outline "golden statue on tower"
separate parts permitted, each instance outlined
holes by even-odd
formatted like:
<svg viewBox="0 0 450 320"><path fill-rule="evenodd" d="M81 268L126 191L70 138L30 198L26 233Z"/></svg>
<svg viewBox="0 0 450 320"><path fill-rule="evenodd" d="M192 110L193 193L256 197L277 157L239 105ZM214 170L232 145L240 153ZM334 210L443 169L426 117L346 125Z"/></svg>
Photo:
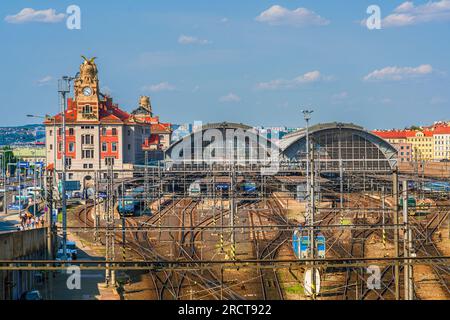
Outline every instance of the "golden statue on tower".
<svg viewBox="0 0 450 320"><path fill-rule="evenodd" d="M97 77L98 71L95 62L96 57L89 59L82 55L81 57L85 60L84 61L80 66L80 77L83 81L84 82L91 82L98 80Z"/></svg>
<svg viewBox="0 0 450 320"><path fill-rule="evenodd" d="M95 61L96 57L88 59L83 54L82 57L84 61L80 66L80 70L74 84L76 98L86 96L84 97L94 96L97 94L98 88L98 70Z"/></svg>

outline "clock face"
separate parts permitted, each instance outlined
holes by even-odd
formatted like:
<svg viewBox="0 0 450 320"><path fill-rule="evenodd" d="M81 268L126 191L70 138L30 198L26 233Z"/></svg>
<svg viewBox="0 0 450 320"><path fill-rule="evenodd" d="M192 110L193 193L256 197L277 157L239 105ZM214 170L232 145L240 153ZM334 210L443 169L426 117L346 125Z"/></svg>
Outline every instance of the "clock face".
<svg viewBox="0 0 450 320"><path fill-rule="evenodd" d="M82 91L85 96L89 96L92 95L92 88L88 87L84 87Z"/></svg>

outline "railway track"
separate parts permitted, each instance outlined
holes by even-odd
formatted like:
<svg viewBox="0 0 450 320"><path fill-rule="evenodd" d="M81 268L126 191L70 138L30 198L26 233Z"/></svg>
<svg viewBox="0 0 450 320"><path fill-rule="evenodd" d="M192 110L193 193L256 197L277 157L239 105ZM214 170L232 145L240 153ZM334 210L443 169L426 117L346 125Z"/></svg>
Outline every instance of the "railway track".
<svg viewBox="0 0 450 320"><path fill-rule="evenodd" d="M258 260L274 259L276 258L281 247L288 242L288 240L291 236L290 232L285 230L277 230L275 236L268 240L264 232L263 231L264 241L253 231L253 237L254 249ZM274 269L258 268L258 274L260 281L262 297L265 300L283 300L285 299L283 291L277 271ZM263 217L274 222L277 225L281 226L285 225L289 227L289 223L284 215L282 210L276 200L268 199L267 204L271 213L269 214L260 212L259 210L254 210L250 213L252 225L254 226L253 215L255 215L260 219Z"/></svg>

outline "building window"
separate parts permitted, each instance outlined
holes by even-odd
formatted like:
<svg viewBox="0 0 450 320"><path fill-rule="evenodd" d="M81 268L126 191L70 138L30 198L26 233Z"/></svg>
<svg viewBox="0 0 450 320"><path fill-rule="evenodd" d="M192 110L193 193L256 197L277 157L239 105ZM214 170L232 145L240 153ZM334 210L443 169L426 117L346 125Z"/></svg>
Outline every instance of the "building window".
<svg viewBox="0 0 450 320"><path fill-rule="evenodd" d="M58 151L61 152L62 152L62 144L60 141L58 144Z"/></svg>
<svg viewBox="0 0 450 320"><path fill-rule="evenodd" d="M71 142L69 144L68 150L69 148L69 152L74 152L74 144L75 143Z"/></svg>
<svg viewBox="0 0 450 320"><path fill-rule="evenodd" d="M53 150L53 145L51 143L49 146L49 150Z"/></svg>
<svg viewBox="0 0 450 320"><path fill-rule="evenodd" d="M128 150L131 150L131 144L128 144Z"/></svg>
<svg viewBox="0 0 450 320"><path fill-rule="evenodd" d="M68 175L68 179L71 180L73 179L73 173L69 173Z"/></svg>
<svg viewBox="0 0 450 320"><path fill-rule="evenodd" d="M102 127L104 128L101 128L101 134L102 136L106 136L107 135L107 131L106 128Z"/></svg>
<svg viewBox="0 0 450 320"><path fill-rule="evenodd" d="M106 157L108 158L105 158L105 165L108 166L114 166L114 158L110 157Z"/></svg>
<svg viewBox="0 0 450 320"><path fill-rule="evenodd" d="M112 130L112 135L115 136L117 135L117 130L118 129L114 128Z"/></svg>
<svg viewBox="0 0 450 320"><path fill-rule="evenodd" d="M128 136L130 136L130 132L131 133L129 129L127 131Z"/></svg>
<svg viewBox="0 0 450 320"><path fill-rule="evenodd" d="M92 106L90 105L85 105L84 107L83 105L82 112L84 114L90 114L94 113L92 111Z"/></svg>
<svg viewBox="0 0 450 320"><path fill-rule="evenodd" d="M89 145L93 145L94 143L94 136L92 135L82 135L82 144Z"/></svg>
<svg viewBox="0 0 450 320"><path fill-rule="evenodd" d="M94 150L82 150L82 158L85 159L93 159L94 157Z"/></svg>
<svg viewBox="0 0 450 320"><path fill-rule="evenodd" d="M49 132L49 136L52 136L53 134L53 130L50 130Z"/></svg>
<svg viewBox="0 0 450 320"><path fill-rule="evenodd" d="M117 143L113 142L112 145L112 152L117 152Z"/></svg>
<svg viewBox="0 0 450 320"><path fill-rule="evenodd" d="M102 152L107 152L107 143L103 142L102 145Z"/></svg>
<svg viewBox="0 0 450 320"><path fill-rule="evenodd" d="M69 135L72 136L74 135L74 129L73 128L69 128Z"/></svg>

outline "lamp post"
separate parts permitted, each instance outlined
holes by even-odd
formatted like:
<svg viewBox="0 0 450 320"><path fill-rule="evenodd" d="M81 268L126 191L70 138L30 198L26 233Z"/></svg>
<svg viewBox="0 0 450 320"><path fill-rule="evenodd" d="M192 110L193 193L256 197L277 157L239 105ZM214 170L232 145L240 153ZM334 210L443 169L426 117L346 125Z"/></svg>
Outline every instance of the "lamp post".
<svg viewBox="0 0 450 320"><path fill-rule="evenodd" d="M306 122L306 148L307 158L306 162L307 164L306 168L307 184L307 215L308 225L310 226L309 237L309 246L310 250L309 255L313 261L315 257L315 241L314 218L315 205L314 188L314 155L310 156L309 127L309 121L313 112L312 110L302 110L303 115ZM313 262L311 262L311 296L314 301L316 298L316 270ZM310 173L310 160L311 162L312 169ZM311 184L309 177L311 173Z"/></svg>
<svg viewBox="0 0 450 320"><path fill-rule="evenodd" d="M8 150L1 150L2 158L1 162L2 166L2 170L1 172L3 176L3 190L4 188L3 197L3 211L5 215L8 213L7 208L7 188L6 183L7 185L6 174L6 160L5 155L7 151Z"/></svg>
<svg viewBox="0 0 450 320"><path fill-rule="evenodd" d="M304 119L306 123L306 172L306 177L307 181L306 182L307 190L307 194L308 200L310 195L309 186L309 173L310 175L309 169L310 155L309 136L309 121L311 118L311 114L314 112L311 110L302 110L303 116L304 114Z"/></svg>
<svg viewBox="0 0 450 320"><path fill-rule="evenodd" d="M53 259L53 234L54 230L53 211L53 201L49 199L49 191L47 187L47 171L46 169L45 190L45 202L47 210L45 219L47 222L47 254L49 259ZM54 150L53 158L54 166L56 161L56 122L54 117L52 118L47 115L44 116L27 114L27 118L36 118L48 120L48 119L52 119L53 123L53 134L54 139L53 144L53 152ZM46 152L45 160L46 166L48 163L48 157ZM53 176L53 185L55 185L56 180L55 173ZM42 175L42 166L40 174ZM42 189L42 183L41 186Z"/></svg>
<svg viewBox="0 0 450 320"><path fill-rule="evenodd" d="M76 78L76 77L63 76L58 82L58 92L60 96L60 109L62 120L62 141L61 156L62 164L61 185L62 207L62 225L63 233L62 237L63 251L63 258L67 260L67 213L66 194L66 190L65 186L66 182L66 117L67 101L66 96L70 91L70 82Z"/></svg>

